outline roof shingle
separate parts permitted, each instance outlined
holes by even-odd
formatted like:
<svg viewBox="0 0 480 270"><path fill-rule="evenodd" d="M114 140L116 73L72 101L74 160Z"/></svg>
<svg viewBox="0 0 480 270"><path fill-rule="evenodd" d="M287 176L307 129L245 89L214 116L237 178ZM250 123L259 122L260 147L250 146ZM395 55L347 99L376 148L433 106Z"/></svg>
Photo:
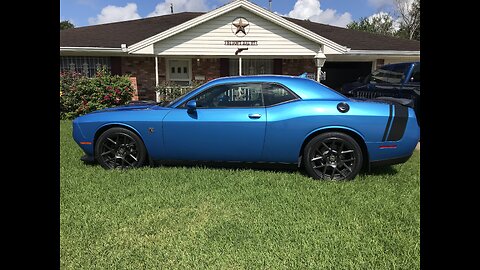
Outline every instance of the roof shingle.
<svg viewBox="0 0 480 270"><path fill-rule="evenodd" d="M129 46L201 15L205 13L201 12L183 12L179 13L128 21L81 27L63 30L60 31L60 47L91 47L120 48L122 43ZM381 35L338 27L302 20L285 17L284 18L288 20L337 43L355 50L385 50L416 51L420 51L420 42Z"/></svg>

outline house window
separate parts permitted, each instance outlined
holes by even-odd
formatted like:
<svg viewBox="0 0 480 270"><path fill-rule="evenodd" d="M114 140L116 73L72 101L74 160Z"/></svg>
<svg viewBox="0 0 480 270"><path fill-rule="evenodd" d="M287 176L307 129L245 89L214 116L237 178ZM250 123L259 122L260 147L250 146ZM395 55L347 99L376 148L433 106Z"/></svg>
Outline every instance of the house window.
<svg viewBox="0 0 480 270"><path fill-rule="evenodd" d="M242 58L242 75L254 75L269 74L273 74L273 59L248 59ZM229 70L230 76L239 76L239 59L229 59Z"/></svg>
<svg viewBox="0 0 480 270"><path fill-rule="evenodd" d="M166 70L170 70L169 77L169 81L172 83L179 85L189 85L190 83L191 73L190 60L168 60L169 69Z"/></svg>
<svg viewBox="0 0 480 270"><path fill-rule="evenodd" d="M105 66L109 70L111 70L111 66L110 57L96 57L74 56L60 56L60 71L73 71L84 74L89 77L93 77L98 69Z"/></svg>

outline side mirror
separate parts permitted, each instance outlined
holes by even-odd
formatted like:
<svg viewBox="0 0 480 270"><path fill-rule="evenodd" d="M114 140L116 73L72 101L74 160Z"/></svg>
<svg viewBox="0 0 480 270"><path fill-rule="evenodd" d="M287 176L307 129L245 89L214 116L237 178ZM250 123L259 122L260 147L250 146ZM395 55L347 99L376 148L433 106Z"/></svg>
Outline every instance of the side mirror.
<svg viewBox="0 0 480 270"><path fill-rule="evenodd" d="M196 102L196 100L191 100L189 101L188 101L186 105L188 112L189 113L195 112L197 107Z"/></svg>

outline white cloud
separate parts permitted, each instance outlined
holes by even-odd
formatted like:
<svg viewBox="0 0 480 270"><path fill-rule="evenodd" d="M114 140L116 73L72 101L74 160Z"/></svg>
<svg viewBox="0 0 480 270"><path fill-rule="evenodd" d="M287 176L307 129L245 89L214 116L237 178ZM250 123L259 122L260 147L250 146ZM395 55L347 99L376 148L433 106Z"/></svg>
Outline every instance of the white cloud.
<svg viewBox="0 0 480 270"><path fill-rule="evenodd" d="M288 14L289 17L301 19L308 19L312 21L343 27L346 27L347 24L353 21L351 15L348 11L340 15L336 10L330 9L322 10L320 7L320 0L297 0L295 4L293 9Z"/></svg>
<svg viewBox="0 0 480 270"><path fill-rule="evenodd" d="M207 6L206 0L168 0L170 1L165 1L156 5L155 10L146 16L149 17L170 14L171 12L170 7L170 3L173 3L174 13L185 12L185 11L189 12L208 11L209 9L208 4Z"/></svg>
<svg viewBox="0 0 480 270"><path fill-rule="evenodd" d="M125 7L121 7L110 5L103 8L100 14L98 14L96 18L92 17L88 19L89 24L93 25L94 24L100 24L113 22L130 20L137 19L141 18L137 11L137 5L134 3L128 3Z"/></svg>

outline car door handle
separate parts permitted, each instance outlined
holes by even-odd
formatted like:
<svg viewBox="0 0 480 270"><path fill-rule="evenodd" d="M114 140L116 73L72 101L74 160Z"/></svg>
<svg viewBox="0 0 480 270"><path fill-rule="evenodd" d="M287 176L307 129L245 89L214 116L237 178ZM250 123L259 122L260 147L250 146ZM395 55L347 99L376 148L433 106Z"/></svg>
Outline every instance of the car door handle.
<svg viewBox="0 0 480 270"><path fill-rule="evenodd" d="M261 117L261 114L256 113L254 114L249 114L248 117L252 119L257 119Z"/></svg>

